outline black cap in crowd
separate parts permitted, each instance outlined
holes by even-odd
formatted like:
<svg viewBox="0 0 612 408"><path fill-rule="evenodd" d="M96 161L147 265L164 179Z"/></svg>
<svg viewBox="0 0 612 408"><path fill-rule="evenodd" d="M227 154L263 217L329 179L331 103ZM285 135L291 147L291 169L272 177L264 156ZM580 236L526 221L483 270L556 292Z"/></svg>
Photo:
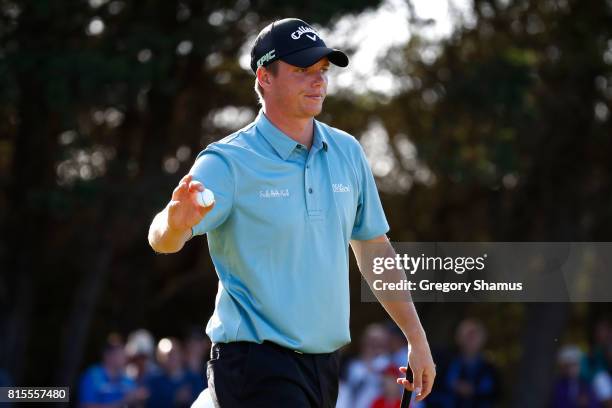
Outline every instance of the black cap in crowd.
<svg viewBox="0 0 612 408"><path fill-rule="evenodd" d="M307 23L299 19L289 18L273 22L264 28L259 34L251 51L251 68L255 73L259 66L265 66L279 59L289 64L300 67L305 68L314 64L326 56L332 64L345 68L348 64L348 56L338 49L328 48L317 32Z"/></svg>

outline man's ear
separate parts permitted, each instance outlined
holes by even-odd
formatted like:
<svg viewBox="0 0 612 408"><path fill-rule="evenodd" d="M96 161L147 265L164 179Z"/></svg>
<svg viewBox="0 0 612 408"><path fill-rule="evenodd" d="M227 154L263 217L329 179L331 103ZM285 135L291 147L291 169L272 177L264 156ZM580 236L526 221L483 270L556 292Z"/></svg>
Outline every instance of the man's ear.
<svg viewBox="0 0 612 408"><path fill-rule="evenodd" d="M259 67L256 72L257 78L259 83L261 87L265 89L269 84L270 86L270 73L263 67Z"/></svg>

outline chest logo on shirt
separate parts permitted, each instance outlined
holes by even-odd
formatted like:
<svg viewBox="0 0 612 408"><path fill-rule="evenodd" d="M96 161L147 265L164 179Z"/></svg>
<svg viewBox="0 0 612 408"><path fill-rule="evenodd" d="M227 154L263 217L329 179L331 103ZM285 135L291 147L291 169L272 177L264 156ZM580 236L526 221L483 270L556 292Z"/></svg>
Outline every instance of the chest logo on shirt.
<svg viewBox="0 0 612 408"><path fill-rule="evenodd" d="M341 183L334 183L333 185L332 183L333 192L336 193L347 193L351 191L349 186Z"/></svg>
<svg viewBox="0 0 612 408"><path fill-rule="evenodd" d="M267 189L265 190L260 190L259 193L259 197L268 199L273 198L286 198L290 196L289 189Z"/></svg>

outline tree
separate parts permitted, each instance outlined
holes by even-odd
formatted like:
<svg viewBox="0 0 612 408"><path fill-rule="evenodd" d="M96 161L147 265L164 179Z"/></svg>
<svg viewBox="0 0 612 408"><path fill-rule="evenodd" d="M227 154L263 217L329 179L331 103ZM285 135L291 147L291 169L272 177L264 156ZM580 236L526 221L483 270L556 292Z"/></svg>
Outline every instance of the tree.
<svg viewBox="0 0 612 408"><path fill-rule="evenodd" d="M377 2L369 1L323 3L250 2L152 1L142 3L96 0L85 2L55 1L4 1L0 2L0 112L2 157L0 175L3 186L1 228L7 240L2 242L3 275L0 284L2 347L1 365L7 366L17 382L50 383L52 366L58 367L54 380L59 384L71 384L87 350L94 350L105 332L145 323L143 316L151 306L136 306L135 292L150 298L164 292L160 289L190 272L180 265L196 265L199 254L192 249L169 263L152 255L145 238L150 219L167 201L169 192L198 150L227 131L208 120L214 112L231 105L254 107L253 78L236 63L243 43L269 21L281 15L296 15L324 25L340 13L359 10ZM58 359L43 370L37 362L47 359L61 349Z"/></svg>

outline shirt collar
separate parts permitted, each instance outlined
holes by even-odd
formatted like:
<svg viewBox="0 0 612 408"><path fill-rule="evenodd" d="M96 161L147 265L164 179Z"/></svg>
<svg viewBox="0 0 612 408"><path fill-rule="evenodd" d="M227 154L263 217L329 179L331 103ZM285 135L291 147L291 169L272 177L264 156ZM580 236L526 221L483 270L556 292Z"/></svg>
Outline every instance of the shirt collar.
<svg viewBox="0 0 612 408"><path fill-rule="evenodd" d="M257 128L264 137L282 159L287 160L293 151L299 144L275 126L266 116L262 110L260 110L255 122ZM314 148L315 152L321 149L327 149L327 143L326 141L319 123L315 120L314 121L313 129L314 133L312 148Z"/></svg>
<svg viewBox="0 0 612 408"><path fill-rule="evenodd" d="M313 153L317 151L322 149L327 152L328 147L328 143L325 134L325 132L320 123L316 120L314 120L314 132L313 143L312 148L317 149Z"/></svg>

